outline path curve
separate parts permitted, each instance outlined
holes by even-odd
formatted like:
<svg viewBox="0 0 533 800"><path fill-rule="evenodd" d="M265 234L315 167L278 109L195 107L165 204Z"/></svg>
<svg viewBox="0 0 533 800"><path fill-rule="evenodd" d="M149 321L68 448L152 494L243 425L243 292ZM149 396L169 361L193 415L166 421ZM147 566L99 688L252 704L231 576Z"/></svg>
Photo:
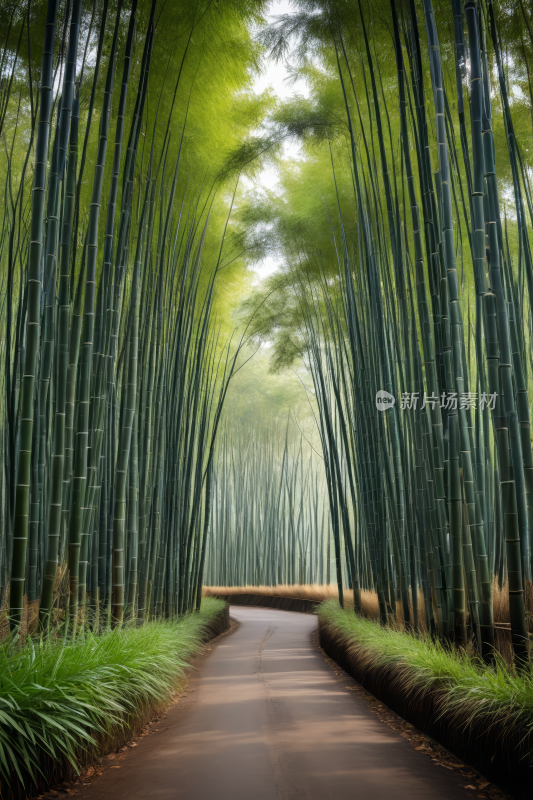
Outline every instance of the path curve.
<svg viewBox="0 0 533 800"><path fill-rule="evenodd" d="M189 695L169 710L158 732L141 740L138 746L115 762L120 769L108 769L93 785L82 789L78 796L87 800L173 800L180 797L189 800L374 800L465 800L473 795L463 788L465 778L435 765L422 753L415 751L401 735L381 722L369 709L367 703L345 687L357 685L350 679L339 681L311 640L318 621L312 616L277 610L233 606L230 614L242 624L234 632L215 641L199 672L190 679Z"/></svg>

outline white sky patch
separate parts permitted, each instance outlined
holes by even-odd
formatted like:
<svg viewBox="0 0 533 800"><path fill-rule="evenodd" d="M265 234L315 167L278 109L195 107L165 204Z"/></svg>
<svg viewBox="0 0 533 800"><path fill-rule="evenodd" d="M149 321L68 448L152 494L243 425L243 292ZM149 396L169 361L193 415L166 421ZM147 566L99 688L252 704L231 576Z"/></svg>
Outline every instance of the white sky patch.
<svg viewBox="0 0 533 800"><path fill-rule="evenodd" d="M270 60L265 63L263 74L256 79L253 89L259 94L270 88L275 95L283 100L288 99L297 94L309 98L309 90L305 81L299 80L295 82L288 81L289 75L286 62ZM272 167L265 167L256 177L253 181L245 178L244 183L257 191L264 189L271 192L276 190L278 182L278 171ZM272 274L282 265L280 259L269 256L262 262L257 264L255 268L257 283ZM273 0L270 5L268 17L268 23L274 22L276 16L296 13L289 0ZM301 151L298 142L287 141L283 146L283 158L288 159L296 159L301 158Z"/></svg>
<svg viewBox="0 0 533 800"><path fill-rule="evenodd" d="M255 81L254 90L259 93L270 87L274 90L275 94L282 99L286 99L291 97L296 93L302 94L308 98L309 92L305 81L298 81L291 86L286 80L288 76L286 65L283 61L277 62L271 60L266 63L264 73ZM289 0L273 0L270 5L268 17L268 23L273 22L277 16L296 13Z"/></svg>

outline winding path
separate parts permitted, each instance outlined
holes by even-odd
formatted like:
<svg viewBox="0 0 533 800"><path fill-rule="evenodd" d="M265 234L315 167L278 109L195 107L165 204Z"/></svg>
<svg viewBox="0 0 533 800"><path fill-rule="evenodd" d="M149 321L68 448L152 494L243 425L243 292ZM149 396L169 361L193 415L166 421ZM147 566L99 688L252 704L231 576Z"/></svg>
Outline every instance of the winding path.
<svg viewBox="0 0 533 800"><path fill-rule="evenodd" d="M233 633L217 638L198 672L190 679L188 695L168 711L157 732L141 740L138 746L115 762L121 769L110 769L77 796L89 800L172 800L179 797L194 800L340 800L463 800L472 795L463 788L464 777L434 765L423 753L415 751L401 735L380 721L368 708L368 703L346 688L353 680L338 679L311 640L317 623L314 616L268 609L232 607L232 616L242 623Z"/></svg>

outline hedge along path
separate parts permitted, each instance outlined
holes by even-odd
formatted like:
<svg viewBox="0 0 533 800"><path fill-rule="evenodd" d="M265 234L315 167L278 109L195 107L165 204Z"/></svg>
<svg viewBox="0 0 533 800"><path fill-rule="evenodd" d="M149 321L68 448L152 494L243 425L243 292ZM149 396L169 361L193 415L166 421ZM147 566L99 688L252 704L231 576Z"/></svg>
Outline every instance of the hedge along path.
<svg viewBox="0 0 533 800"><path fill-rule="evenodd" d="M183 616L180 620L158 620L142 626L132 624L111 628L97 636L85 626L75 641L51 637L30 641L15 650L8 640L0 646L0 708L2 719L0 730L0 790L4 797L31 796L50 781L77 773L80 767L92 762L97 756L121 745L159 708L170 701L177 689L183 686L190 659L202 649L203 643L228 626L227 608L221 601L210 598L203 601L200 612Z"/></svg>

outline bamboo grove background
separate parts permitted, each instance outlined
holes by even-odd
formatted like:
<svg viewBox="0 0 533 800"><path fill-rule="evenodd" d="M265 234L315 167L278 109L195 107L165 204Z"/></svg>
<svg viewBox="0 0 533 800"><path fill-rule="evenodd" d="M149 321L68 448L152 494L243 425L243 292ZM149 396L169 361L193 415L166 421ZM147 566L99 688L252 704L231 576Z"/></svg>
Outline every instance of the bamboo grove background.
<svg viewBox="0 0 533 800"><path fill-rule="evenodd" d="M264 431L258 426L252 431L239 420L226 416L225 425L219 436L219 445L214 467L212 513L207 549L204 582L209 586L247 586L291 584L329 584L334 567L333 542L322 467L316 455L293 421L288 421L284 429L272 424Z"/></svg>
<svg viewBox="0 0 533 800"><path fill-rule="evenodd" d="M533 459L530 424L533 300L531 155L533 151L533 15L525 3L393 0L371 4L307 0L258 34L266 5L259 2L159 4L148 0L13 2L2 3L0 114L2 196L0 320L1 362L0 602L14 628L28 607L38 608L41 627L67 612L71 629L89 613L120 622L125 615L170 616L198 607L204 573L212 583L325 581L332 558L341 605L345 587L352 589L357 612L361 589L376 591L383 624L393 617L398 600L405 623L465 646L471 637L487 661L493 657L493 576L506 589L515 655L527 659L533 609L528 607L533 567ZM309 453L307 435L287 437L267 425L256 436L227 422L216 446L225 401L241 348L251 337L272 347L272 368L298 367L318 436ZM262 52L274 58L290 57L292 75L306 79L310 95L283 102L247 93ZM283 255L284 268L251 295L243 310L255 320L240 339L232 334L235 305L250 288L248 266L272 252ZM236 178L267 160L278 164L280 192L247 192ZM297 138L304 157L296 163L284 161L282 142ZM386 412L375 407L379 390L397 399Z"/></svg>
<svg viewBox="0 0 533 800"><path fill-rule="evenodd" d="M232 194L220 177L223 147L247 133L251 105L259 115L259 104L245 95L259 51L248 30L261 20L261 3L167 4L140 0L36 1L1 4L0 115L2 196L0 309L1 355L0 603L13 627L20 625L26 607L38 608L42 628L67 614L72 628L88 614L120 622L125 614L143 619L186 612L199 605L211 492L212 460L217 427L236 354L227 307L231 293L246 284L239 252L225 235Z"/></svg>
<svg viewBox="0 0 533 800"><path fill-rule="evenodd" d="M257 149L276 148L286 136L299 136L306 158L291 170L281 162L281 190L277 197L254 194L242 215L252 229L249 245L264 253L264 228L270 230L270 246L284 257L285 268L268 282L262 314L263 337L274 343L273 365L281 368L303 360L312 375L335 549L339 600L343 602L342 552L344 548L357 611L361 587L377 591L382 623L395 616L397 599L408 627L424 627L463 647L472 636L486 660L492 659L494 642L493 576L508 593L509 619L516 658L527 659L532 609L527 606L532 569L533 471L530 419L533 301L531 234L533 215L531 184L533 31L531 9L524 4L461 3L391 2L384 4L302 2L296 14L280 17L261 36L272 57L290 55L294 76L307 78L311 95L281 104L271 115L271 129L255 142ZM392 394L397 402L383 412L375 406L378 390Z"/></svg>

